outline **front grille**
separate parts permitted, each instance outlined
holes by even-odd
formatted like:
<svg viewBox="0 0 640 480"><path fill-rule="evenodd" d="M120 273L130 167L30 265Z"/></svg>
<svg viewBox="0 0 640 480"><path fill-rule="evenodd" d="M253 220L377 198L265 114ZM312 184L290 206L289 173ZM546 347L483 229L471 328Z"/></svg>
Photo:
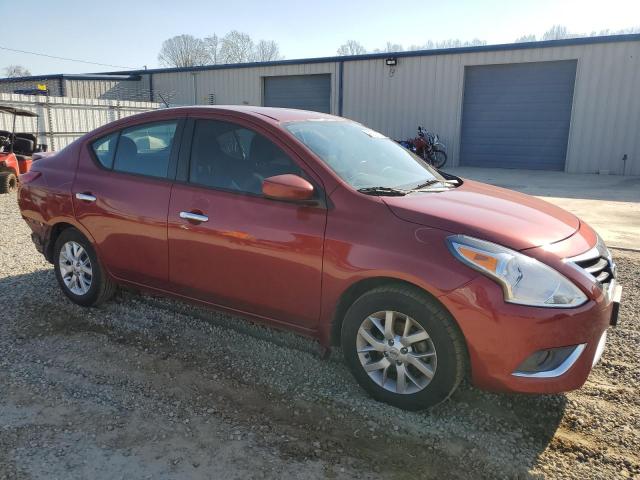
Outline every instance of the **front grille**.
<svg viewBox="0 0 640 480"><path fill-rule="evenodd" d="M599 256L598 257L573 262L578 266L582 268L593 277L599 283L607 286L614 277L613 266L607 258Z"/></svg>
<svg viewBox="0 0 640 480"><path fill-rule="evenodd" d="M604 244L601 239L598 239L598 244L593 248L587 252L578 256L569 259L575 266L582 269L601 285L606 289L615 277L616 267L612 259L610 252Z"/></svg>

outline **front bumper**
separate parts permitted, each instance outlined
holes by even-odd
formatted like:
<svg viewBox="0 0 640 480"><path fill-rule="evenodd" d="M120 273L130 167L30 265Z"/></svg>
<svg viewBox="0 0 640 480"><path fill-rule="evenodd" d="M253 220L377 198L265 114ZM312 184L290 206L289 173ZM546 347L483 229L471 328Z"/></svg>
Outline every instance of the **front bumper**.
<svg viewBox="0 0 640 480"><path fill-rule="evenodd" d="M517 305L504 302L502 289L490 279L480 276L456 291L440 298L457 321L466 339L471 365L472 381L477 387L489 390L531 393L557 393L581 388L604 348L604 335L612 319L612 313L615 303L612 297L615 293L602 295L598 301L592 300L577 308L569 309L540 308ZM514 375L523 361L536 351L576 345L576 354L558 371L550 375Z"/></svg>

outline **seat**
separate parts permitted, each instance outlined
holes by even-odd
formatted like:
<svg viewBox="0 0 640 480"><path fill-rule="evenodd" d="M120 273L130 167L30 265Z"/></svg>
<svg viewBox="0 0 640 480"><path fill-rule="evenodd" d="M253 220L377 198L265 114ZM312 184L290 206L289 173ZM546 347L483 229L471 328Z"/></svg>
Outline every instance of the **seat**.
<svg viewBox="0 0 640 480"><path fill-rule="evenodd" d="M193 164L191 168L190 181L201 184L211 186L217 186L225 188L230 188L230 180L226 178L227 174L221 161L224 155L217 141L212 137L201 135L197 135L193 144L191 157Z"/></svg>
<svg viewBox="0 0 640 480"><path fill-rule="evenodd" d="M139 167L137 164L138 151L135 142L130 138L122 135L119 140L116 153L115 166L116 169L128 172L137 172Z"/></svg>
<svg viewBox="0 0 640 480"><path fill-rule="evenodd" d="M250 162L255 165L256 171L261 178L261 180L273 176L292 173L298 175L300 174L300 170L283 151L272 142L266 138L260 135L255 135L251 142L250 155Z"/></svg>
<svg viewBox="0 0 640 480"><path fill-rule="evenodd" d="M13 145L13 151L18 155L31 156L35 149L35 141L25 138L21 138L16 135Z"/></svg>

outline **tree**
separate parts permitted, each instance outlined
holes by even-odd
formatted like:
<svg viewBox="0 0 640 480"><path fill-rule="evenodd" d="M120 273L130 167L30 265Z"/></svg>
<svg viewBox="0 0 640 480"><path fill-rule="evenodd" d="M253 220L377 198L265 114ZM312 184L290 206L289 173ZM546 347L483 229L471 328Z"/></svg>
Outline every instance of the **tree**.
<svg viewBox="0 0 640 480"><path fill-rule="evenodd" d="M375 49L374 52L379 53L385 53L400 52L404 50L403 46L400 44L393 43L389 41L387 41L385 46L381 49Z"/></svg>
<svg viewBox="0 0 640 480"><path fill-rule="evenodd" d="M206 50L209 56L209 62L212 64L216 64L220 63L220 45L221 43L219 38L215 32L212 36L206 37L204 39Z"/></svg>
<svg viewBox="0 0 640 480"><path fill-rule="evenodd" d="M31 72L26 68L20 65L10 65L4 68L4 73L5 77L9 78L26 77L31 75Z"/></svg>
<svg viewBox="0 0 640 480"><path fill-rule="evenodd" d="M254 61L260 61L260 62L281 60L283 58L280 54L278 45L275 41L269 40L260 40L255 46L253 56Z"/></svg>
<svg viewBox="0 0 640 480"><path fill-rule="evenodd" d="M354 40L348 40L347 42L339 47L336 53L341 56L358 55L367 53L365 47L358 42Z"/></svg>
<svg viewBox="0 0 640 480"><path fill-rule="evenodd" d="M536 41L536 36L533 34L527 34L529 35L524 35L522 36L517 38L514 43L534 42Z"/></svg>
<svg viewBox="0 0 640 480"><path fill-rule="evenodd" d="M189 35L183 34L184 35L175 36L164 41L158 57L160 64L172 67L188 67L204 65L208 63L210 59L205 42L201 39Z"/></svg>
<svg viewBox="0 0 640 480"><path fill-rule="evenodd" d="M254 42L248 34L233 30L225 35L222 39L221 42L219 54L220 58L220 63L228 64L233 63L243 63L253 61L254 51Z"/></svg>
<svg viewBox="0 0 640 480"><path fill-rule="evenodd" d="M548 40L556 40L579 36L574 34L570 34L565 26L559 25L554 25L547 31L543 34L542 39L543 41Z"/></svg>

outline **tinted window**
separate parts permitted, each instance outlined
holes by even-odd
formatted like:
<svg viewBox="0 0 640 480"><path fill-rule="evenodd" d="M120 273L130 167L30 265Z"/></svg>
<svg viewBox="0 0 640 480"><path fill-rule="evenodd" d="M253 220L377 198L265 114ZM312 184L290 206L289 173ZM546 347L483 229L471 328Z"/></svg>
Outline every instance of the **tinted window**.
<svg viewBox="0 0 640 480"><path fill-rule="evenodd" d="M115 132L97 140L92 143L92 148L99 162L106 168L111 169L113 165L113 161L119 132Z"/></svg>
<svg viewBox="0 0 640 480"><path fill-rule="evenodd" d="M114 170L123 172L141 174L156 177L167 177L168 168L172 145L177 125L177 121L166 122L141 125L126 129L121 132L115 157Z"/></svg>
<svg viewBox="0 0 640 480"><path fill-rule="evenodd" d="M282 150L265 137L253 131L231 123L209 120L198 120L195 125L190 164L190 181L202 185L257 194L262 193L262 182L266 177L289 173L302 175L302 171L297 166Z"/></svg>

